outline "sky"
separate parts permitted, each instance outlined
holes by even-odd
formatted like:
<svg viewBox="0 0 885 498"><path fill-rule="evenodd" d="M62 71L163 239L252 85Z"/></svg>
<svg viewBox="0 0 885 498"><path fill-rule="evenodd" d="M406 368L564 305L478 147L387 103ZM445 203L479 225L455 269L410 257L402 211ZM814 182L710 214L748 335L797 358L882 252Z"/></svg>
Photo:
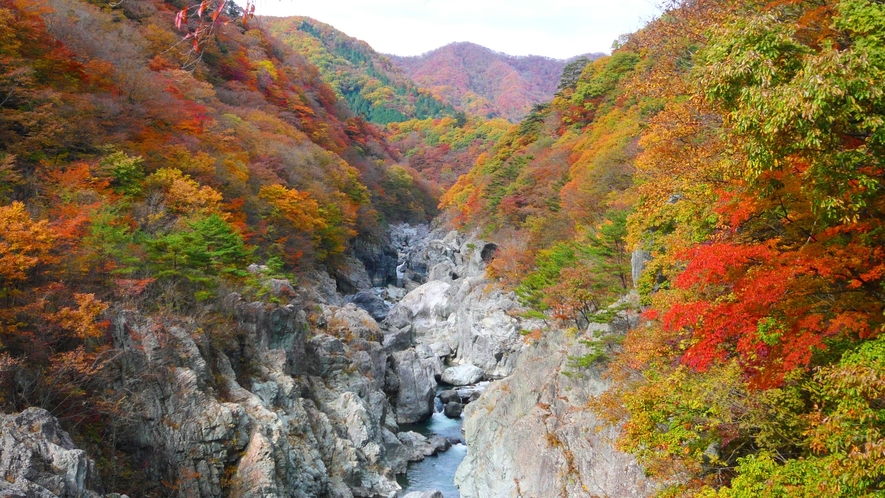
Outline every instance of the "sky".
<svg viewBox="0 0 885 498"><path fill-rule="evenodd" d="M469 41L512 55L540 55L560 59L591 52L610 52L613 41L623 34L635 31L659 14L659 0L256 0L256 14L274 16L304 15L322 21L349 35L368 42L377 52L399 55L418 55L453 42Z"/></svg>

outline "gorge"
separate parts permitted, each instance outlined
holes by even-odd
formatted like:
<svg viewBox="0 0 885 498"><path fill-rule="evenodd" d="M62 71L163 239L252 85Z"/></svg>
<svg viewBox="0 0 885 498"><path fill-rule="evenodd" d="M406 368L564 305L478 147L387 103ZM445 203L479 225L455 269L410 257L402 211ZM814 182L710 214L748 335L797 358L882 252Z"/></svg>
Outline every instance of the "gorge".
<svg viewBox="0 0 885 498"><path fill-rule="evenodd" d="M309 17L265 18L226 0L0 0L0 476L0 495L19 497L223 497L448 498L694 496L706 497L877 496L885 493L885 53L885 4L877 0L676 1L658 18L615 42L611 52L566 60L505 56L465 42L409 60L377 53L366 43Z"/></svg>

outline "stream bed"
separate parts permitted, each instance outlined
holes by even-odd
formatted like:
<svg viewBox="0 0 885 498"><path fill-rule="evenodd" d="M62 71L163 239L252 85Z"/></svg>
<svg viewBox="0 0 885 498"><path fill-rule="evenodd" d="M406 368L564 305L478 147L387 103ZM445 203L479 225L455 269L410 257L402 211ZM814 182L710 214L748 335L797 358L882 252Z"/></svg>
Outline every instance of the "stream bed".
<svg viewBox="0 0 885 498"><path fill-rule="evenodd" d="M403 489L397 495L402 496L410 492L419 491L440 490L445 498L460 498L459 490L454 484L454 476L457 469L467 452L467 446L463 444L454 444L449 450L410 464L406 473L397 477L397 481ZM462 418L452 419L445 416L441 411L442 407L437 397L436 403L437 409L431 418L424 423L402 426L400 430L411 430L427 436L434 435L440 435L447 438L456 438L461 439Z"/></svg>

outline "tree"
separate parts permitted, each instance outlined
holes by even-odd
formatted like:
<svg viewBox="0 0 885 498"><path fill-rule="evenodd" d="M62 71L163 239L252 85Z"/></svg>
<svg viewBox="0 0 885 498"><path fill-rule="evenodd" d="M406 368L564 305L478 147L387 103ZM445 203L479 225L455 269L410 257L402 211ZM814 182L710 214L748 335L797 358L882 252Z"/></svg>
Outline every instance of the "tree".
<svg viewBox="0 0 885 498"><path fill-rule="evenodd" d="M27 279L31 271L40 264L44 264L53 260L51 253L55 237L46 220L34 221L26 210L25 205L16 201L9 205L0 207L0 286L9 304L11 288Z"/></svg>
<svg viewBox="0 0 885 498"><path fill-rule="evenodd" d="M252 251L246 248L241 236L219 215L213 214L206 217L197 219L187 224L186 228L168 233L147 242L151 259L156 268L155 274L159 277L182 277L193 283L208 284L218 277L241 277L245 275L245 268Z"/></svg>

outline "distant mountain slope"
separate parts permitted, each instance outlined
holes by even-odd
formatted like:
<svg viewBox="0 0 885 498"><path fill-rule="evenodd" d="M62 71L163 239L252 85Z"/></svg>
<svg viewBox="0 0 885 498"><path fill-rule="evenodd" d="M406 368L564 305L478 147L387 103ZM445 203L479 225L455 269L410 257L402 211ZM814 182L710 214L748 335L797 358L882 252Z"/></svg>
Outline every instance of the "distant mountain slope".
<svg viewBox="0 0 885 498"><path fill-rule="evenodd" d="M513 122L519 121L537 104L552 100L563 70L569 61L536 56L519 57L506 55L472 43L462 42L448 45L422 55L413 57L387 56L420 86L431 90L435 96L469 113L490 117L503 117ZM602 54L589 54L588 59L598 58Z"/></svg>
<svg viewBox="0 0 885 498"><path fill-rule="evenodd" d="M418 86L399 68L392 64L388 58L376 52L365 42L349 36L329 25L307 17L263 17L260 21L262 27L309 60L320 69L322 78L335 89L341 98L345 99L352 110L366 119L377 124L385 124L413 119L437 118L455 114L454 109Z"/></svg>

